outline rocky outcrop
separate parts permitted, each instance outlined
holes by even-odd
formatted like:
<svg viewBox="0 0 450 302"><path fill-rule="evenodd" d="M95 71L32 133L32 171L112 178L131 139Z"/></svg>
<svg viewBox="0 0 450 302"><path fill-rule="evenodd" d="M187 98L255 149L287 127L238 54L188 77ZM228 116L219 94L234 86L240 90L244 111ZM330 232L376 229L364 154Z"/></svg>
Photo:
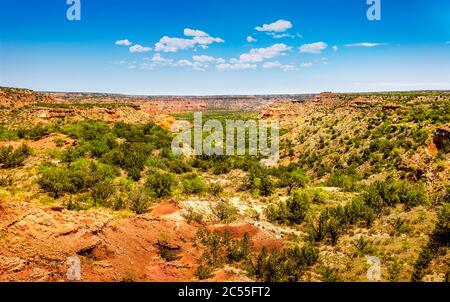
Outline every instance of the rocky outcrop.
<svg viewBox="0 0 450 302"><path fill-rule="evenodd" d="M10 88L0 87L0 108L10 109L17 108L21 108L29 105L35 103L57 103L56 99L46 94L42 93L38 93L31 90L26 89Z"/></svg>
<svg viewBox="0 0 450 302"><path fill-rule="evenodd" d="M446 152L450 151L450 126L444 126L437 129L436 130L434 136L434 142L438 148L438 149L442 150Z"/></svg>

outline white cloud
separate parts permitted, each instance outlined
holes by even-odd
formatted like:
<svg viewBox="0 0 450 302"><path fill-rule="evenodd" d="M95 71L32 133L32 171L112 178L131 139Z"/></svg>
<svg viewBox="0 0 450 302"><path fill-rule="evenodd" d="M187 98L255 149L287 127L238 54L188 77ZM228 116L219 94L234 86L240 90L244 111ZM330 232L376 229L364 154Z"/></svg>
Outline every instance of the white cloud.
<svg viewBox="0 0 450 302"><path fill-rule="evenodd" d="M266 69L281 67L281 63L277 61L273 62L266 62L261 66Z"/></svg>
<svg viewBox="0 0 450 302"><path fill-rule="evenodd" d="M155 43L155 51L172 52L177 52L178 50L182 50L196 47L207 48L209 44L218 43L222 43L226 42L222 39L213 37L203 31L186 28L184 31L184 35L188 37L192 37L191 39L181 38L174 38L166 36L162 37L159 42Z"/></svg>
<svg viewBox="0 0 450 302"><path fill-rule="evenodd" d="M197 62L212 62L221 64L226 62L225 61L223 58L215 58L210 56L202 55L200 56L193 56L193 60Z"/></svg>
<svg viewBox="0 0 450 302"><path fill-rule="evenodd" d="M234 70L238 70L253 69L257 68L257 64L239 63L230 64L228 63L222 63L224 64L220 64L216 65L216 69L220 71Z"/></svg>
<svg viewBox="0 0 450 302"><path fill-rule="evenodd" d="M162 37L159 42L155 44L155 51L172 52L177 52L178 50L182 50L194 47L196 43L194 40L181 38L173 38L166 36Z"/></svg>
<svg viewBox="0 0 450 302"><path fill-rule="evenodd" d="M256 41L258 40L252 37L253 36L248 36L246 39L248 43L258 42Z"/></svg>
<svg viewBox="0 0 450 302"><path fill-rule="evenodd" d="M117 40L115 43L115 45L124 46L130 46L132 45L132 41L131 43L128 39L123 39L125 40Z"/></svg>
<svg viewBox="0 0 450 302"><path fill-rule="evenodd" d="M333 51L337 52L339 48L338 49L338 45L337 47L336 45L332 47Z"/></svg>
<svg viewBox="0 0 450 302"><path fill-rule="evenodd" d="M193 62L185 59L183 60L179 60L176 64L175 62L174 66L185 67L192 67L193 70L201 71L205 71L209 66L208 64L201 62Z"/></svg>
<svg viewBox="0 0 450 302"><path fill-rule="evenodd" d="M307 62L303 63L299 66L302 68L308 68L313 66L313 63L311 62Z"/></svg>
<svg viewBox="0 0 450 302"><path fill-rule="evenodd" d="M290 64L285 64L287 65L282 65L281 68L283 71L287 72L296 70L295 66Z"/></svg>
<svg viewBox="0 0 450 302"><path fill-rule="evenodd" d="M180 60L174 65L183 67L187 66L191 66L194 64L190 61L185 59L181 60Z"/></svg>
<svg viewBox="0 0 450 302"><path fill-rule="evenodd" d="M203 62L193 62L189 60L185 59L181 59L176 62L172 59L163 58L159 53L153 56L153 58L146 58L147 61L151 61L148 63L144 63L140 65L141 69L148 70L152 70L157 67L165 66L174 67L190 67L195 70L203 71L210 66L207 63Z"/></svg>
<svg viewBox="0 0 450 302"><path fill-rule="evenodd" d="M279 68L283 70L284 71L291 71L295 70L295 66L290 64L282 65L279 61L275 61L273 62L266 62L261 66L265 69Z"/></svg>
<svg viewBox="0 0 450 302"><path fill-rule="evenodd" d="M319 54L329 46L324 42L315 42L317 43L305 44L303 45L299 48L301 53Z"/></svg>
<svg viewBox="0 0 450 302"><path fill-rule="evenodd" d="M201 45L206 45L211 44L215 42L216 43L222 43L226 42L224 40L220 38L216 38L209 36L198 36L193 38L193 40L197 43Z"/></svg>
<svg viewBox="0 0 450 302"><path fill-rule="evenodd" d="M199 30L194 30L187 28L185 29L184 30L184 34L185 36L202 37L209 36L206 32Z"/></svg>
<svg viewBox="0 0 450 302"><path fill-rule="evenodd" d="M382 46L385 44L379 43L375 43L364 42L360 43L356 43L350 44L346 44L345 47L373 47Z"/></svg>
<svg viewBox="0 0 450 302"><path fill-rule="evenodd" d="M292 38L296 37L292 35L287 33L281 34L270 33L268 34L274 38L278 39L288 37Z"/></svg>
<svg viewBox="0 0 450 302"><path fill-rule="evenodd" d="M153 70L155 66L154 64L148 63L144 63L140 65L140 69L145 70Z"/></svg>
<svg viewBox="0 0 450 302"><path fill-rule="evenodd" d="M173 59L169 59L161 57L162 56L158 53L156 54L155 54L151 60L151 61L161 65L169 65L173 63Z"/></svg>
<svg viewBox="0 0 450 302"><path fill-rule="evenodd" d="M256 30L262 32L283 32L287 30L292 28L293 26L291 22L286 20L279 20L275 22L270 24L264 24L261 26L259 26L255 27Z"/></svg>
<svg viewBox="0 0 450 302"><path fill-rule="evenodd" d="M130 52L133 53L142 53L151 51L151 48L143 46L139 44L138 44L131 46L129 49Z"/></svg>
<svg viewBox="0 0 450 302"><path fill-rule="evenodd" d="M275 44L269 47L265 48L255 48L250 50L250 52L242 54L239 59L239 62L253 62L251 63L261 62L266 59L269 59L286 55L285 51L289 51L293 48L282 43L279 44Z"/></svg>

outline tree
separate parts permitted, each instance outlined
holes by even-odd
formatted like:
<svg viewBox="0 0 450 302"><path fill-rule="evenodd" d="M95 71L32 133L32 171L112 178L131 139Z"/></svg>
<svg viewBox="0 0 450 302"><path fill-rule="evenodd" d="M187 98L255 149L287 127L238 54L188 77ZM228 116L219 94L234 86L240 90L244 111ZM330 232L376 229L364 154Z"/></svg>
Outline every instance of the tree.
<svg viewBox="0 0 450 302"><path fill-rule="evenodd" d="M260 185L260 191L263 196L270 196L273 192L274 186L273 182L268 175L264 175L260 180L261 180Z"/></svg>
<svg viewBox="0 0 450 302"><path fill-rule="evenodd" d="M54 197L56 198L65 193L74 193L83 192L92 189L97 186L101 186L102 182L111 180L116 174L116 170L110 166L102 164L98 164L94 161L83 159L79 159L67 167L60 167L50 164L51 165L45 164L39 168L41 176L38 181L38 182L42 189L53 194ZM106 189L99 188L93 191L94 198L106 194L106 192L101 192Z"/></svg>
<svg viewBox="0 0 450 302"><path fill-rule="evenodd" d="M41 170L41 176L38 182L41 188L46 191L52 193L55 198L57 198L64 193L69 192L74 192L75 188L72 184L69 179L69 175L68 171L63 169L52 166L46 167Z"/></svg>
<svg viewBox="0 0 450 302"><path fill-rule="evenodd" d="M296 189L303 188L306 184L308 182L309 178L305 173L299 171L296 171L292 172L282 173L280 176L279 186L282 187L287 187L288 189L288 194L291 194L292 191Z"/></svg>
<svg viewBox="0 0 450 302"><path fill-rule="evenodd" d="M249 259L248 264L246 268L250 275L254 276L259 280L266 282L296 282L301 280L301 278L308 267L313 265L317 262L319 254L317 248L309 244L302 247L296 246L290 247L280 251L276 250L270 251L265 247L255 256Z"/></svg>
<svg viewBox="0 0 450 302"><path fill-rule="evenodd" d="M31 148L26 145L22 145L14 151L13 146L4 146L0 148L0 168L9 169L18 167L23 165L23 162L30 156L32 152Z"/></svg>
<svg viewBox="0 0 450 302"><path fill-rule="evenodd" d="M268 206L265 211L266 215L269 220L281 223L292 224L299 224L303 222L309 210L311 202L311 196L309 192L303 191L298 191L293 193L287 201L283 201L273 205Z"/></svg>

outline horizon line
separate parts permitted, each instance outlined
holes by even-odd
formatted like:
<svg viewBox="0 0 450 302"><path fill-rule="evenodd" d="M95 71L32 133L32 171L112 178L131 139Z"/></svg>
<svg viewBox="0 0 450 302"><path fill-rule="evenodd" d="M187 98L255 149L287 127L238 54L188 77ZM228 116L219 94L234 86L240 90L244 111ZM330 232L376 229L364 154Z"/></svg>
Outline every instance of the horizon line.
<svg viewBox="0 0 450 302"><path fill-rule="evenodd" d="M371 93L375 94L384 93L416 93L433 92L450 93L450 89L446 90L438 89L398 90L362 91L343 91L339 92L335 91L325 91L306 93L307 92L297 93L267 93L245 94L145 94L139 93L133 94L127 93L92 91L72 91L40 90L36 90L29 88L20 87L0 86L0 88L30 90L38 93L49 94L97 94L112 95L128 97L249 97L272 96L298 96L317 95L325 93L342 94L367 94Z"/></svg>

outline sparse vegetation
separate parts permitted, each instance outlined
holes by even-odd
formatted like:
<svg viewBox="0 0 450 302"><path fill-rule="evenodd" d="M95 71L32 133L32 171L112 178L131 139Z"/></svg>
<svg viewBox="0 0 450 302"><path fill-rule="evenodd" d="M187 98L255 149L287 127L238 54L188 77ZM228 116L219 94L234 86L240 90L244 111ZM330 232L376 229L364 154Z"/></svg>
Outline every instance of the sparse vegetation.
<svg viewBox="0 0 450 302"><path fill-rule="evenodd" d="M163 173L155 171L150 173L148 177L146 185L149 190L151 194L158 198L167 197L171 196L176 184L176 180L175 176L170 173Z"/></svg>
<svg viewBox="0 0 450 302"><path fill-rule="evenodd" d="M275 250L270 252L267 248L263 248L260 253L251 258L247 266L247 269L250 275L255 277L258 280L266 282L296 282L300 281L307 268L312 265L315 264L318 258L318 250L313 246L307 245L303 247L296 246L284 249L280 251Z"/></svg>
<svg viewBox="0 0 450 302"><path fill-rule="evenodd" d="M83 159L79 159L71 164L69 167L61 167L50 164L45 164L40 167L41 176L38 182L40 186L43 190L52 194L56 198L65 193L69 193L73 194L91 190L99 184L106 180L111 179L116 175L116 170L110 166L96 163L95 161Z"/></svg>
<svg viewBox="0 0 450 302"><path fill-rule="evenodd" d="M265 212L268 219L272 221L280 223L293 224L298 224L304 221L308 213L312 200L312 196L306 191L298 191L293 193L289 199L285 202L281 202L275 205L271 205L267 207Z"/></svg>
<svg viewBox="0 0 450 302"><path fill-rule="evenodd" d="M223 233L216 231L212 232L204 229L200 229L197 234L198 241L206 249L203 254L196 272L196 276L201 280L211 278L215 269L222 267L225 263L237 263L248 259L252 245L250 238L248 233L245 233L242 239L232 239L227 231Z"/></svg>
<svg viewBox="0 0 450 302"><path fill-rule="evenodd" d="M238 209L232 204L228 201L224 201L222 200L215 205L211 207L211 209L213 213L217 218L220 222L229 223L233 222L237 217L238 211Z"/></svg>
<svg viewBox="0 0 450 302"><path fill-rule="evenodd" d="M0 168L7 169L16 168L22 166L25 160L32 154L32 150L26 145L22 145L16 149L10 146L6 146L0 147Z"/></svg>
<svg viewBox="0 0 450 302"><path fill-rule="evenodd" d="M135 188L130 194L128 202L129 204L130 209L137 214L143 214L147 212L149 208L151 200L150 199L143 188Z"/></svg>
<svg viewBox="0 0 450 302"><path fill-rule="evenodd" d="M262 112L204 112L204 119L216 118L224 124L228 118L247 120L259 116L281 116L289 110L289 119L281 119L281 158L277 167L263 167L260 156L175 156L171 150L170 118L152 123L140 100L137 106L133 99L116 103L95 101L98 97L64 96L62 103L35 103L16 109L0 108L3 120L0 127L0 215L21 217L24 209L40 206L26 223L40 222L39 227L30 227L33 232L54 227L42 219L53 216L72 225L57 232L78 232L81 223L86 232L101 232L106 242L111 233L119 235L132 226L133 255L143 254L166 264L173 272L184 268L185 260L195 257L198 261L185 271L201 280L210 279L220 270L232 278L242 273L253 280L276 282L317 281L366 281L365 257L374 255L383 260L383 280L393 282L448 277L447 256L449 250L448 207L450 196L448 154L449 93L419 93L355 94L332 95L322 102L319 95L317 102L289 101L275 102ZM53 110L59 117L38 118L29 110ZM109 258L109 246L99 245L89 253ZM16 224L13 232L5 232L7 245L13 233L24 234L21 224ZM150 239L155 229L177 238ZM130 271L133 280L142 280L140 273ZM129 255L126 249L114 249L114 253ZM177 116L192 120L192 114L182 113ZM145 228L145 236L139 235L139 228ZM192 236L197 229L202 229L194 240ZM88 114L100 108L102 114ZM252 239L246 231L258 234ZM102 121L103 113L109 117Z"/></svg>
<svg viewBox="0 0 450 302"><path fill-rule="evenodd" d="M182 181L183 191L184 193L189 194L200 194L206 191L207 187L202 178L198 175L192 173L184 176Z"/></svg>

